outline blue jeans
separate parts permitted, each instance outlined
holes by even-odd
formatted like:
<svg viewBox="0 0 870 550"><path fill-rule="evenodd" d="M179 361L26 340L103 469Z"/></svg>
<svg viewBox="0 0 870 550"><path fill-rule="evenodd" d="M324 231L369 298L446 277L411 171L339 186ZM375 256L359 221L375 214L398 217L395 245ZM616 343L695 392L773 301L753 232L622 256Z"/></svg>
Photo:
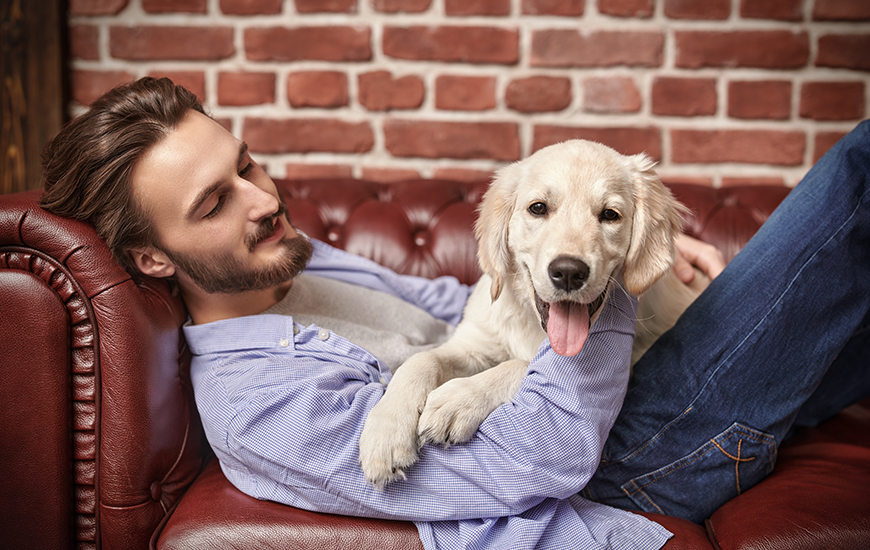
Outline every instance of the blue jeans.
<svg viewBox="0 0 870 550"><path fill-rule="evenodd" d="M870 393L870 194L870 121L865 121L833 147L794 189L754 237L668 333L663 336L636 365L625 403L605 446L601 466L582 494L590 499L626 509L664 513L700 522L724 503L764 478L774 467L778 446L797 426L813 425Z"/></svg>

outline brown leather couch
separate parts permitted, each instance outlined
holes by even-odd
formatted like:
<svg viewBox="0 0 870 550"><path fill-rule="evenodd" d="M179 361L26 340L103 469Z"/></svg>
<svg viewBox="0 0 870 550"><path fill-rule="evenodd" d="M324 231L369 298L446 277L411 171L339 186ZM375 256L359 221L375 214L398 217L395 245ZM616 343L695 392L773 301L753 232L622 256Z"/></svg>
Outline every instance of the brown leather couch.
<svg viewBox="0 0 870 550"><path fill-rule="evenodd" d="M6 548L102 548L108 550L219 548L352 548L356 550L422 547L413 524L318 514L251 499L233 488L225 479L205 443L193 401L187 371L189 359L179 328L186 318L182 302L159 280L135 280L119 267L88 225L52 216L37 206L38 191L0 197L0 332L0 413L2 417L0 496L4 510L0 535ZM775 471L766 480L718 509L704 525L648 514L675 533L667 549L870 549L870 400L864 400L821 426L801 432L782 448ZM471 224L485 184L425 180L388 184L348 180L278 181L290 205L293 221L310 235L374 259L401 272L427 276L449 273L470 284L478 275ZM787 192L782 187L756 186L719 189L675 183L671 188L695 213L686 230L734 255Z"/></svg>

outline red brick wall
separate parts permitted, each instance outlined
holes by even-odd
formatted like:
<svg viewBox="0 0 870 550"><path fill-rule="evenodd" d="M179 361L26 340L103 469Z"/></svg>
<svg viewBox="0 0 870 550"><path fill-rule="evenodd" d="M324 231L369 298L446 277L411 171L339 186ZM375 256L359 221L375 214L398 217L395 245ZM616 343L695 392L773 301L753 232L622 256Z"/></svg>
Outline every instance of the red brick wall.
<svg viewBox="0 0 870 550"><path fill-rule="evenodd" d="M188 86L203 99L210 112L244 140L273 176L347 175L389 180L408 176L486 178L497 167L557 141L578 137L602 141L625 153L647 152L658 160L663 179L693 179L722 186L754 179L794 185L832 143L870 114L870 2L866 0L70 0L73 113L116 83L146 75L167 75Z"/></svg>

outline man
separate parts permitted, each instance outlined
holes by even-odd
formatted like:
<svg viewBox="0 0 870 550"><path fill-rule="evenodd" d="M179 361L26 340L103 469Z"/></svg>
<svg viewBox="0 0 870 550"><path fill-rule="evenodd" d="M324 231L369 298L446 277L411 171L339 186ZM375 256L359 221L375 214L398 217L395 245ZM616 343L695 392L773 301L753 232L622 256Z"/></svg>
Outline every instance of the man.
<svg viewBox="0 0 870 550"><path fill-rule="evenodd" d="M431 281L404 276L296 234L269 177L251 160L244 145L206 116L193 95L165 80L145 79L110 92L66 128L46 150L44 207L92 223L124 266L132 271L175 280L191 315L184 332L194 356L191 372L204 429L228 479L255 497L326 512L414 520L426 548L470 546L528 548L658 548L670 537L665 529L638 516L581 498L576 493L626 508L654 510L698 520L770 471L777 446L796 422L811 423L868 393L866 326L870 285L867 211L868 125L858 128L789 200L669 334L646 355L619 414L627 380L616 376L628 355L605 352L630 348L636 300L613 292L583 351L574 358L559 357L544 343L512 405L495 410L470 443L448 449L427 446L407 479L377 490L366 484L358 465L357 442L367 413L382 395L392 369L415 350L444 341L460 317L469 289L448 278ZM714 275L720 270L716 255L688 240L682 246ZM836 291L820 295L815 281L837 277ZM848 380L852 393L827 395Z"/></svg>

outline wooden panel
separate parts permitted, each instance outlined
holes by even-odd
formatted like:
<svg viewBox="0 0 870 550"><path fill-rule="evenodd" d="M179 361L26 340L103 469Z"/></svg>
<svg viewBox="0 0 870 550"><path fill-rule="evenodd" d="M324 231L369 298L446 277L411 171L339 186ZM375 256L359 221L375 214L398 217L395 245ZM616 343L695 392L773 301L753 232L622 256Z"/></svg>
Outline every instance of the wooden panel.
<svg viewBox="0 0 870 550"><path fill-rule="evenodd" d="M65 25L61 0L38 1L26 0L0 0L0 47L2 51L0 58L0 110L0 193L10 193L40 187L40 158L45 142L55 135L64 120L64 98L62 48Z"/></svg>

